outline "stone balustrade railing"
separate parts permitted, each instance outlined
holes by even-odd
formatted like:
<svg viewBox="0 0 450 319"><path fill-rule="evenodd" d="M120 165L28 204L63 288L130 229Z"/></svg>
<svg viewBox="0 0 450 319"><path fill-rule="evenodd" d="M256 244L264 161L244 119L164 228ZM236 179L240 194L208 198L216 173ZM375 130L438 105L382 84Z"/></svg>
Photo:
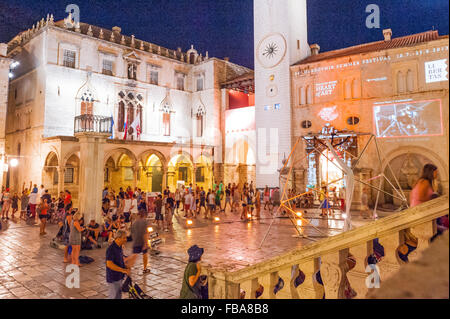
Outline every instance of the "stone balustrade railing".
<svg viewBox="0 0 450 319"><path fill-rule="evenodd" d="M405 242L405 235L409 230L418 240L417 248L409 256L409 260L416 260L429 245L430 239L436 232L436 218L447 215L449 209L448 194L418 206L372 222L352 230L319 241L258 264L232 272L221 269L204 267L203 271L208 277L210 299L242 299L245 291L245 299L309 299L319 299L364 298L369 290L375 289L366 284L369 275L374 273L366 265L371 264L378 266L381 283L395 274L404 262L398 257L397 248ZM381 259L374 251L374 244L378 253L380 247L384 247L384 255Z"/></svg>

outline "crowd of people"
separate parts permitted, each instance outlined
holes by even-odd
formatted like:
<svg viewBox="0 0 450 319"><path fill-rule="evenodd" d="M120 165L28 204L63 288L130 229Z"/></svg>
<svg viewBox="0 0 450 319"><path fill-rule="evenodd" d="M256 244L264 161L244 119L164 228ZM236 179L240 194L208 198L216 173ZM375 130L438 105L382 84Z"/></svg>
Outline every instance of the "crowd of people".
<svg viewBox="0 0 450 319"><path fill-rule="evenodd" d="M234 183L226 185L221 182L208 189L194 185L182 186L173 192L167 188L153 198L140 189L122 188L117 192L106 187L102 195L102 218L100 222L94 219L85 222L83 214L73 207L72 198L70 191L61 192L57 198L52 197L43 185L39 187L31 182L27 189L23 183L21 196L7 188L3 188L0 197L0 209L3 220L15 219L18 212L19 218L34 224L40 220L40 235L46 235L46 224L48 220L56 220L60 227L57 237L64 245L64 262L80 266L80 251L84 249L101 248L103 242L109 243L106 253L106 279L109 286L109 299L121 298L121 290L125 276L129 276L138 255L143 254L143 274L149 273L148 262L148 253L152 246L149 240L149 226L168 232L173 224L173 215L177 214L187 219L202 217L206 219L214 218L227 211L240 214L240 220L261 219L261 208L273 214L275 208L280 207L281 194L279 188L270 189L266 186L262 191L254 187L253 183L245 183L241 186ZM297 208L312 208L319 201L320 216L327 217L331 215L334 209L344 211L346 206L345 199L345 187L338 189L324 186L317 190L312 189L302 194L298 194L292 189L286 190L287 196ZM201 268L199 262L204 250L194 245L188 250L189 262L186 268L180 298L203 298L206 279L200 276ZM438 196L434 184L437 174L437 168L429 164L424 167L422 175L412 190L410 202L413 207ZM407 232L407 241L397 249L399 257L406 260L410 252L417 248L417 239L411 232ZM366 186L362 191L360 213L362 218L372 217L369 208L369 190ZM448 215L437 219L438 232L437 236L448 229ZM132 240L132 254L128 257L123 256L123 245Z"/></svg>

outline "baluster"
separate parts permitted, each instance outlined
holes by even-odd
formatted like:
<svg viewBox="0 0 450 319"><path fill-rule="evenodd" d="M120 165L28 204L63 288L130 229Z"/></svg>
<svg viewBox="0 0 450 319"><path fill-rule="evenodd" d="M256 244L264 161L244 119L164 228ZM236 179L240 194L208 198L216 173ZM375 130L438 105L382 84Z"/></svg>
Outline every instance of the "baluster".
<svg viewBox="0 0 450 319"><path fill-rule="evenodd" d="M226 278L224 272L215 272L214 274L207 270L208 282L208 288L209 299L239 299L240 293L239 284L234 283L222 278Z"/></svg>
<svg viewBox="0 0 450 319"><path fill-rule="evenodd" d="M277 272L273 272L273 273L266 274L260 277L259 280L260 283L264 288L263 294L261 295L260 299L276 299L276 297L273 290L275 286L278 282L278 276Z"/></svg>
<svg viewBox="0 0 450 319"><path fill-rule="evenodd" d="M435 225L436 221L430 221L417 226L411 228L411 232L418 238L418 245L416 250L410 253L409 260L412 261L419 259L423 251L429 247L431 238L435 233L435 229L436 229Z"/></svg>
<svg viewBox="0 0 450 319"><path fill-rule="evenodd" d="M341 268L341 260L346 258L345 251L341 251L328 254L321 257L322 263L320 268L321 276L322 277L325 291L325 299L338 299L339 295L340 289L343 283L343 272Z"/></svg>
<svg viewBox="0 0 450 319"><path fill-rule="evenodd" d="M318 298L318 293L316 290L317 288L313 280L313 276L316 271L315 263L314 259L310 261L301 263L298 266L299 271L300 269L305 275L305 279L303 283L296 288L295 289L294 282L298 274L298 270L297 270L292 279L292 288L296 292L291 294L295 295L296 294L299 296L295 298L306 299L314 299Z"/></svg>
<svg viewBox="0 0 450 319"><path fill-rule="evenodd" d="M366 272L366 268L367 264L366 260L369 255L372 254L372 242L367 243L356 246L350 248L350 253L355 257L356 261L356 266L351 270L347 272L347 277L349 281L351 286L357 293L356 298L364 298L368 292L368 288L366 284L366 279L368 275Z"/></svg>
<svg viewBox="0 0 450 319"><path fill-rule="evenodd" d="M284 287L280 290L277 292L276 297L278 299L299 299L298 294L296 290L295 290L293 286L292 273L292 267L288 267L282 269L278 271L278 278L276 278L276 281L275 286L278 282L279 277L280 278L282 279L284 283Z"/></svg>
<svg viewBox="0 0 450 319"><path fill-rule="evenodd" d="M377 265L380 271L380 280L385 281L398 271L400 267L400 261L397 255L396 251L399 246L402 242L400 239L400 233L395 233L390 235L386 235L379 238L379 242L384 248L385 255Z"/></svg>
<svg viewBox="0 0 450 319"><path fill-rule="evenodd" d="M256 299L256 291L259 286L258 279L256 278L254 279L248 280L241 283L240 285L240 289L245 291L245 299Z"/></svg>

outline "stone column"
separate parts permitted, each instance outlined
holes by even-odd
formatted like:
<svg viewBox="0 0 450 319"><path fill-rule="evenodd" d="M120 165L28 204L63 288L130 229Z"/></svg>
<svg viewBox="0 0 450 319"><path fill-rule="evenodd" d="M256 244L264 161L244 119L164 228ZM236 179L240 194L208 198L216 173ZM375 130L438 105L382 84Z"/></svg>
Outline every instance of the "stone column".
<svg viewBox="0 0 450 319"><path fill-rule="evenodd" d="M80 162L79 185L79 204L80 212L84 214L87 224L91 219L95 219L98 223L101 221L102 190L104 185L104 167L103 163L104 159L104 147L109 134L89 132L75 133L75 135L78 139L80 144Z"/></svg>
<svg viewBox="0 0 450 319"><path fill-rule="evenodd" d="M196 179L197 165L194 164L193 166L192 173L193 171L192 182L194 188L197 181Z"/></svg>
<svg viewBox="0 0 450 319"><path fill-rule="evenodd" d="M137 186L137 176L139 168L139 166L135 166L134 168L133 166L133 192L134 190Z"/></svg>
<svg viewBox="0 0 450 319"><path fill-rule="evenodd" d="M57 170L58 170L58 196L61 191L64 191L64 177L65 171L64 167L60 166L59 166Z"/></svg>

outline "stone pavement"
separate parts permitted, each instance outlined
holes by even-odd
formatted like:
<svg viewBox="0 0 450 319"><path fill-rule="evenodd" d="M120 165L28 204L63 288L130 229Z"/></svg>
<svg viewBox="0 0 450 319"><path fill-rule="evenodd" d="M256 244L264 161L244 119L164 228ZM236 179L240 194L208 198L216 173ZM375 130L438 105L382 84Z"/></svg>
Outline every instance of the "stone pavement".
<svg viewBox="0 0 450 319"><path fill-rule="evenodd" d="M132 270L131 278L148 294L158 299L173 299L179 296L184 269L187 262L187 250L191 245L196 244L206 249L201 264L226 267L230 270L243 268L320 239L325 235L335 235L342 231L343 221L331 219L312 219L311 223L318 228L305 227L305 234L310 235L309 239L299 238L296 230L289 218L274 218L267 212L262 212L262 219L249 222L241 222L238 214L229 213L220 215L221 221L217 223L199 217L191 227L187 227L185 219L181 216L174 216L174 227L167 233L159 231L164 242L158 247L162 254L149 257L151 273L142 275L142 260L140 256ZM46 236L39 236L39 226L27 226L25 222L9 222L9 228L0 233L0 299L9 299L13 298L30 299L40 298L45 299L103 299L107 297L108 289L105 278L105 256L106 244L102 249L84 250L80 254L95 258L94 262L81 268L80 289L70 289L65 286L65 267L68 265L63 263L63 251L50 247L49 242L57 232L57 225L49 225ZM259 247L272 221L272 227L260 250ZM354 218L354 225L358 226L368 221ZM125 249L125 254L131 254L131 246L129 242ZM315 217L319 214L310 212L306 216Z"/></svg>

